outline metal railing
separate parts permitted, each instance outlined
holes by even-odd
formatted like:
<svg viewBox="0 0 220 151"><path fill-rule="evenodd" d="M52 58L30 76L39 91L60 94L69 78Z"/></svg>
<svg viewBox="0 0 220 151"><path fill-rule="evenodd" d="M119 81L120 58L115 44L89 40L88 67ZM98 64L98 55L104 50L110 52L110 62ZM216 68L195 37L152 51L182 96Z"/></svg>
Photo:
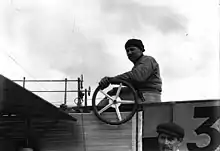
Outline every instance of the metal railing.
<svg viewBox="0 0 220 151"><path fill-rule="evenodd" d="M66 78L63 80L28 80L24 77L23 76L23 80L12 80L15 82L22 82L23 84L24 89L25 87L27 82L44 82L48 83L53 82L53 83L60 82L60 83L64 82L64 90L37 90L31 91L30 89L30 92L63 92L64 94L64 99L63 104L66 105L67 103L67 93L69 92L73 92L77 93L77 98L74 99L74 101L78 107L81 107L84 100L85 102L84 106L85 105L87 108L87 102L88 94L90 97L91 89L92 88L84 89L83 91L83 76L82 74L80 78L79 76L76 80L69 80ZM68 90L68 83L71 82L77 82L77 90Z"/></svg>

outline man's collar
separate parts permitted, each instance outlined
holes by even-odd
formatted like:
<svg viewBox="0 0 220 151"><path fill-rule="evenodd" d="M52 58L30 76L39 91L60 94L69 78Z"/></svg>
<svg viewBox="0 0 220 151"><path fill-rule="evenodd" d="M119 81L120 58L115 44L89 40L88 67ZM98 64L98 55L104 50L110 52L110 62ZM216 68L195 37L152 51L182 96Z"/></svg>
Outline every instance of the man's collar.
<svg viewBox="0 0 220 151"><path fill-rule="evenodd" d="M142 54L139 58L135 59L137 60L132 63L135 64L145 55Z"/></svg>

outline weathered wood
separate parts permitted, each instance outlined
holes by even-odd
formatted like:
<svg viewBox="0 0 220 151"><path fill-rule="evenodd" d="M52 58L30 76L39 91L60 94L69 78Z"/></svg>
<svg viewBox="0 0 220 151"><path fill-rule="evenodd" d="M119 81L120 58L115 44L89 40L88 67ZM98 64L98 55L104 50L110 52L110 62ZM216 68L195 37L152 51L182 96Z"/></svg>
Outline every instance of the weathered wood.
<svg viewBox="0 0 220 151"><path fill-rule="evenodd" d="M10 116L0 118L0 128L1 132L0 139L0 149L1 151L6 149L8 145L11 145L13 149L6 150L8 151L13 151L18 148L25 145L28 136L29 145L41 151L47 151L51 150L56 151L110 151L118 150L123 151L133 150L135 149L136 135L135 129L136 125L131 123L135 121L135 117L130 121L122 125L114 126L106 124L97 119L97 117L92 113L72 113L70 115L76 118L78 122L72 122L56 120L33 118L30 122L30 126L28 130L25 120L17 116L10 117ZM109 117L114 117L114 113L107 113ZM121 114L127 114L126 112Z"/></svg>
<svg viewBox="0 0 220 151"><path fill-rule="evenodd" d="M130 121L122 125L116 126L109 125L102 122L97 119L93 113L88 113L90 114L70 114L73 116L78 119L79 123L81 123L81 127L83 132L82 134L84 134L85 150L90 151L112 151L116 150L125 151L132 150L132 121ZM109 117L113 115L113 113L109 113ZM123 113L121 114L125 114L127 113Z"/></svg>

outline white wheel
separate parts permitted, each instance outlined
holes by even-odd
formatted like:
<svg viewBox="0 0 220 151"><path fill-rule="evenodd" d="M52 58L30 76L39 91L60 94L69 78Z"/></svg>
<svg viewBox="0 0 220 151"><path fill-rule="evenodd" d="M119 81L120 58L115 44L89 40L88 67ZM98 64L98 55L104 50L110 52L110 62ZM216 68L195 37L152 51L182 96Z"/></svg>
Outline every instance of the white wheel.
<svg viewBox="0 0 220 151"><path fill-rule="evenodd" d="M137 103L137 95L135 89L128 83L122 80L111 80L110 83L111 83L110 86L115 85L117 85L118 86L117 91L115 95L111 96L106 92L99 87L101 86L98 86L95 90L93 94L92 100L92 104L93 110L96 116L102 121L108 124L113 125L119 125L124 123L128 121L132 118L135 113L137 109L138 104ZM120 98L120 94L122 89L125 88L125 87L131 90L133 96L133 100L124 100ZM124 104L131 104L132 106L132 108L127 115L123 115L120 109L120 107ZM102 95L101 99L107 99L107 104L103 106L97 106L97 104L99 101L98 96L99 96ZM116 118L112 120L112 116L109 116L113 110L116 114Z"/></svg>

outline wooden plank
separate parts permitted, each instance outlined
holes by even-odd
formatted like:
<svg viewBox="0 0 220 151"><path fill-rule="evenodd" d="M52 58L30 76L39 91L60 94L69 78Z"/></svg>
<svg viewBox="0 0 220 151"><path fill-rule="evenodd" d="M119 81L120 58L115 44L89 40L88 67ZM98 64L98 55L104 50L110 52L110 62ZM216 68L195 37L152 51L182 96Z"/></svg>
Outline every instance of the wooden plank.
<svg viewBox="0 0 220 151"><path fill-rule="evenodd" d="M132 150L132 122L130 121L122 125L114 126L104 123L97 119L94 114L83 114L84 118L84 125L86 141L86 150L91 151L112 151L116 150L125 151ZM109 113L110 116L113 116L114 113ZM123 113L121 114L125 114L127 113Z"/></svg>
<svg viewBox="0 0 220 151"><path fill-rule="evenodd" d="M28 142L30 146L36 150L42 151L43 150L47 151L51 150L58 151L72 151L74 148L74 151L82 151L85 147L83 146L84 142L82 138L83 134L81 130L81 125L79 120L78 123L71 121L66 121L46 119L31 119L29 129L27 129L27 124L25 120L21 118L16 116L12 117L8 116L9 117L1 117L0 120L0 150L11 151L17 150L21 147L26 145L27 139L28 137ZM9 145L10 143L11 149L7 149Z"/></svg>
<svg viewBox="0 0 220 151"><path fill-rule="evenodd" d="M122 125L114 126L106 124L101 121L92 113L71 113L70 115L77 119L77 121L75 127L75 131L78 131L78 133L74 133L75 139L76 144L73 143L73 140L68 143L68 139L64 139L62 140L66 142L64 147L64 144L63 146L57 145L56 141L52 140L44 139L44 144L46 145L41 148L41 149L45 151L51 150L58 151L68 151L72 150L77 151L118 151L118 150L123 151L136 151L136 133L135 128L136 130L136 126L135 122L136 122L135 116L128 122ZM139 137L139 148L141 148L141 127L139 127L138 135ZM111 117L115 117L114 113L107 113ZM140 115L139 122L139 126L142 121ZM54 135L57 134L56 131L53 130ZM126 116L127 113L121 113L125 116Z"/></svg>
<svg viewBox="0 0 220 151"><path fill-rule="evenodd" d="M31 119L30 124L30 128L28 131L29 139L31 146L41 151L51 151L49 150L58 151L100 151L113 151L115 150L126 151L134 149L135 143L135 126L132 122L134 119L122 125L114 126L109 125L102 122L92 113L74 113L69 115L77 119L77 122L71 121L73 122L68 121L56 120L45 119L39 118ZM0 140L0 149L7 148L8 143L12 145L14 149L25 144L26 134L27 123L22 119L18 117L1 117L0 128L3 130L8 129L14 132L6 135L10 137L6 142L3 136ZM114 113L108 113L110 117L114 117ZM127 113L121 113L124 115Z"/></svg>
<svg viewBox="0 0 220 151"><path fill-rule="evenodd" d="M58 151L84 151L85 147L84 148L84 143L85 143L83 139L82 125L81 116L80 114L74 114L74 116L77 120L77 122L59 121L58 123L54 123L54 125L50 125L52 126L41 136L40 141L41 147L40 145L41 150L39 151L51 151L49 150ZM43 129L46 128L41 125L40 125Z"/></svg>

